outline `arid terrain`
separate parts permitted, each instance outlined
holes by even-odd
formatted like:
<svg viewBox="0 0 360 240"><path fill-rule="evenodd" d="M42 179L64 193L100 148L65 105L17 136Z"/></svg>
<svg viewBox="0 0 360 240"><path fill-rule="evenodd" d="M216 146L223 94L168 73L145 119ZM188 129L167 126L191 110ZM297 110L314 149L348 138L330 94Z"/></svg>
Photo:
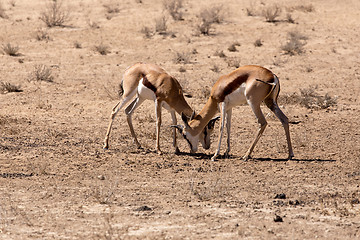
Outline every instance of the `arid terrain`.
<svg viewBox="0 0 360 240"><path fill-rule="evenodd" d="M97 0L64 1L54 8L52 1L0 0L0 239L360 239L360 43L360 0L273 1L225 0L174 1L170 0ZM206 102L211 87L219 77L241 66L252 64L264 66L279 76L281 87L279 105L291 122L290 129L295 157L288 161L285 134L281 124L266 106L262 108L269 124L248 162L241 160L258 130L256 119L249 106L239 106L233 109L230 158L219 157L218 161L209 161L216 148L219 122L212 137L213 143L208 151L200 147L198 153L190 154L186 141L178 134L180 154L175 155L171 137L171 115L164 109L160 143L163 155L155 153L155 109L153 101L145 102L133 115L135 130L144 149L137 149L132 140L123 109L116 117L108 151L102 149L111 110L119 100L119 86L125 69L137 62L156 63L177 79L183 87L189 105L199 112ZM54 9L57 22L52 22L51 13ZM226 143L224 139L220 153L225 153ZM173 2L183 3L177 9Z"/></svg>

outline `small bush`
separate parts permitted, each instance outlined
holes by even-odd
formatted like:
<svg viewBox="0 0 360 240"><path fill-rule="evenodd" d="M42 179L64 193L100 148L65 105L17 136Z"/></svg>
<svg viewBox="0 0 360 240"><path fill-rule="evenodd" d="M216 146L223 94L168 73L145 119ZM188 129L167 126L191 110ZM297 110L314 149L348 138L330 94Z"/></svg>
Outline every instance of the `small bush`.
<svg viewBox="0 0 360 240"><path fill-rule="evenodd" d="M99 43L101 44L95 46L95 51L101 54L102 55L106 55L111 52L110 49L110 47L106 45L103 44L103 43Z"/></svg>
<svg viewBox="0 0 360 240"><path fill-rule="evenodd" d="M233 57L235 58L228 58L226 61L228 65L228 67L235 68L239 68L240 66L240 62L241 62L239 58Z"/></svg>
<svg viewBox="0 0 360 240"><path fill-rule="evenodd" d="M115 14L120 12L120 10L117 4L111 3L107 4L105 4L103 5L106 10L107 13L110 14Z"/></svg>
<svg viewBox="0 0 360 240"><path fill-rule="evenodd" d="M35 36L38 41L43 41L43 40L47 41L51 40L51 39L47 31L42 29L38 29Z"/></svg>
<svg viewBox="0 0 360 240"><path fill-rule="evenodd" d="M263 44L261 40L262 39L258 39L254 42L254 46L257 47L261 47Z"/></svg>
<svg viewBox="0 0 360 240"><path fill-rule="evenodd" d="M210 35L210 32L212 28L212 24L211 22L201 21L200 24L197 25L197 30L198 30L200 34L206 35Z"/></svg>
<svg viewBox="0 0 360 240"><path fill-rule="evenodd" d="M175 21L183 20L183 14L181 10L183 7L183 0L164 0L163 3L164 8L166 9Z"/></svg>
<svg viewBox="0 0 360 240"><path fill-rule="evenodd" d="M167 33L167 21L165 17L166 16L162 16L162 17L156 19L155 22L155 32L156 32L161 35L166 35Z"/></svg>
<svg viewBox="0 0 360 240"><path fill-rule="evenodd" d="M143 33L146 39L147 38L151 38L153 36L153 32L152 31L149 27L145 26L141 29L141 33Z"/></svg>
<svg viewBox="0 0 360 240"><path fill-rule="evenodd" d="M21 92L24 91L20 89L20 86L14 85L8 82L0 82L0 92L4 93L17 92Z"/></svg>
<svg viewBox="0 0 360 240"><path fill-rule="evenodd" d="M43 81L48 82L53 82L52 70L48 67L45 65L41 64L39 65L35 65L33 72L29 75L28 81L32 81L39 82Z"/></svg>
<svg viewBox="0 0 360 240"><path fill-rule="evenodd" d="M236 46L238 45L234 44L232 44L228 47L228 51L232 52L236 52L237 51Z"/></svg>
<svg viewBox="0 0 360 240"><path fill-rule="evenodd" d="M74 47L78 49L81 49L82 47L81 43L77 41L74 42Z"/></svg>
<svg viewBox="0 0 360 240"><path fill-rule="evenodd" d="M222 51L224 50L217 50L214 55L219 57L222 58L226 58L226 56L224 52Z"/></svg>
<svg viewBox="0 0 360 240"><path fill-rule="evenodd" d="M204 9L200 12L200 18L201 18L203 22L216 23L220 24L219 23L223 22L223 12L221 4L220 6L215 6L210 8Z"/></svg>
<svg viewBox="0 0 360 240"><path fill-rule="evenodd" d="M303 48L306 43L307 37L297 32L289 32L288 35L288 42L280 48L285 52L285 54L293 55L300 54L304 52L304 50Z"/></svg>
<svg viewBox="0 0 360 240"><path fill-rule="evenodd" d="M17 51L19 51L19 47L18 46L14 46L9 43L2 45L2 50L4 54L11 56L18 56L21 54Z"/></svg>
<svg viewBox="0 0 360 240"><path fill-rule="evenodd" d="M218 65L214 64L212 68L209 70L211 70L216 73L220 72L220 67L219 69Z"/></svg>
<svg viewBox="0 0 360 240"><path fill-rule="evenodd" d="M190 63L190 53L180 52L182 53L178 52L176 54L175 61L174 59L175 63L183 63L185 64Z"/></svg>
<svg viewBox="0 0 360 240"><path fill-rule="evenodd" d="M3 7L1 1L0 4L0 18L8 18L5 12L5 9Z"/></svg>
<svg viewBox="0 0 360 240"><path fill-rule="evenodd" d="M53 0L49 2L45 11L41 13L40 19L49 27L53 27L57 26L64 27L66 23L70 20L70 12L67 10L63 9L62 0Z"/></svg>
<svg viewBox="0 0 360 240"><path fill-rule="evenodd" d="M310 87L308 88L300 89L300 96L298 93L294 93L286 95L280 95L279 99L279 103L280 102L287 104L298 104L305 107L309 109L313 109L317 110L322 109L326 109L337 105L337 99L336 97L332 97L327 93L323 96L319 94L315 91L316 87Z"/></svg>
<svg viewBox="0 0 360 240"><path fill-rule="evenodd" d="M275 5L274 5L267 8L263 11L263 15L265 18L266 22L272 22L272 23L277 21L276 18L278 18L280 16L281 12L281 8L279 6Z"/></svg>

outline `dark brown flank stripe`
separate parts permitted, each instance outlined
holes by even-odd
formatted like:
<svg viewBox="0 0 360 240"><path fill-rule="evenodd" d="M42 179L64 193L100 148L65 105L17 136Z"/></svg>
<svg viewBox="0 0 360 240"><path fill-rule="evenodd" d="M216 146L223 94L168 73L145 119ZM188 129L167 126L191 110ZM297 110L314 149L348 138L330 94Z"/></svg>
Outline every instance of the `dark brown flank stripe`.
<svg viewBox="0 0 360 240"><path fill-rule="evenodd" d="M222 92L222 95L218 96L220 97L220 101L224 101L225 97L230 94L234 91L243 83L247 80L248 76L248 74L243 74L234 79L233 81L226 85Z"/></svg>
<svg viewBox="0 0 360 240"><path fill-rule="evenodd" d="M151 89L155 94L157 90L157 88L150 82L149 81L145 75L143 75L143 85L148 88Z"/></svg>

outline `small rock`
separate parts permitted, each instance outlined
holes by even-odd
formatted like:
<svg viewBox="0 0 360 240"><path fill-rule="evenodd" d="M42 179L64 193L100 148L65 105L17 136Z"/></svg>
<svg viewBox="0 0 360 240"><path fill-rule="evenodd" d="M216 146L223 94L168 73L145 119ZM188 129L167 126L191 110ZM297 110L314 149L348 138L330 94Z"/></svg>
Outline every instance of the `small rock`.
<svg viewBox="0 0 360 240"><path fill-rule="evenodd" d="M275 215L274 222L283 222L283 218L281 216Z"/></svg>
<svg viewBox="0 0 360 240"><path fill-rule="evenodd" d="M286 199L286 195L283 193L279 194L276 194L275 199Z"/></svg>
<svg viewBox="0 0 360 240"><path fill-rule="evenodd" d="M351 200L351 204L360 204L360 200L356 198L355 198Z"/></svg>
<svg viewBox="0 0 360 240"><path fill-rule="evenodd" d="M103 175L99 175L97 178L100 180L105 180L105 176Z"/></svg>
<svg viewBox="0 0 360 240"><path fill-rule="evenodd" d="M152 211L152 208L149 207L145 205L146 206L142 206L134 210L135 211Z"/></svg>

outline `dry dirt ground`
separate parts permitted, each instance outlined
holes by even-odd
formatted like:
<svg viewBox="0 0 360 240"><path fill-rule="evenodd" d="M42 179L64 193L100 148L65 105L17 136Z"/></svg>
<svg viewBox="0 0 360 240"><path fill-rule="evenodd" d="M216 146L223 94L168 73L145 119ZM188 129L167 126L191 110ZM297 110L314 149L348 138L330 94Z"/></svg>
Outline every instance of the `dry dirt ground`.
<svg viewBox="0 0 360 240"><path fill-rule="evenodd" d="M208 36L199 32L200 14L204 9L215 10L220 6L215 0L183 1L182 20L174 20L164 8L163 1L149 0L97 1L93 0L65 1L61 9L71 17L62 27L47 27L40 18L49 5L45 1L1 0L0 40L3 51L8 44L20 47L15 57L0 53L0 77L2 92L0 96L0 239L322 239L360 239L360 152L359 136L360 44L360 4L359 0L271 1L247 1L227 0L222 2L220 23L212 23ZM191 155L185 140L179 139L182 154L175 155L171 144L170 115L164 110L161 137L162 156L155 153L155 115L153 102L142 105L134 115L134 125L144 150L137 150L132 141L123 111L118 115L110 141L110 150L104 151L102 146L111 110L118 100L119 83L126 68L139 61L159 64L178 79L188 96L187 101L198 112L204 104L209 90L218 77L231 71L239 65L255 64L267 67L279 76L281 82L280 105L292 123L290 127L295 156L293 160L287 161L285 134L280 123L273 115L267 117L269 125L249 161L243 161L242 157L252 141L257 128L256 120L248 106L240 106L233 110L231 157L211 163L210 158L215 149L215 142L208 151L200 148L198 154ZM275 22L266 22L263 12L270 7L277 3L282 12ZM53 78L51 82L36 80L35 69L41 64L48 68ZM287 54L283 48L290 40L290 32L299 41L297 46L301 53ZM6 84L21 88L22 92L7 92ZM162 15L166 20L167 29L160 31ZM109 51L103 55L96 50L97 45ZM258 39L263 45L254 46ZM263 106L265 115L270 112ZM217 130L212 141L217 140Z"/></svg>

